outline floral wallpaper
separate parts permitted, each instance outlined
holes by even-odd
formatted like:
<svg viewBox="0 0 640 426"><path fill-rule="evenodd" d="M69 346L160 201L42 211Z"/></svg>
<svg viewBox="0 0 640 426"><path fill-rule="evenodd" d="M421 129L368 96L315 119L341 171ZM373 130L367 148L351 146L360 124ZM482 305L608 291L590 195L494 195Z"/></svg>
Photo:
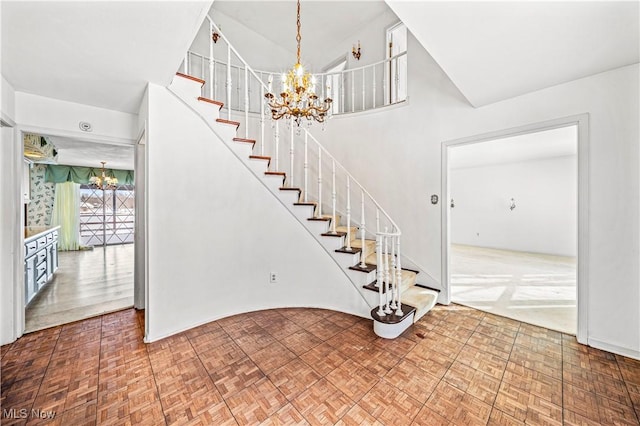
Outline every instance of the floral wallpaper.
<svg viewBox="0 0 640 426"><path fill-rule="evenodd" d="M31 193L30 200L32 201L28 204L27 211L27 226L46 226L50 224L54 201L54 193L55 183L45 182L45 178L46 164L34 164L30 171Z"/></svg>

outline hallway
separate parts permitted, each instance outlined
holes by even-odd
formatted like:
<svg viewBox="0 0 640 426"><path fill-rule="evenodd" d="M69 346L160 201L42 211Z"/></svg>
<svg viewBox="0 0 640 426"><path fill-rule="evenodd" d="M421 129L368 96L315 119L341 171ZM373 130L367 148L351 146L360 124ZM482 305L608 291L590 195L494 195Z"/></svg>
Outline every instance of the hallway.
<svg viewBox="0 0 640 426"><path fill-rule="evenodd" d="M133 306L134 282L134 244L122 244L124 245L98 246L91 250L59 252L59 268L53 279L32 301L26 309L26 333L76 321L115 311Z"/></svg>

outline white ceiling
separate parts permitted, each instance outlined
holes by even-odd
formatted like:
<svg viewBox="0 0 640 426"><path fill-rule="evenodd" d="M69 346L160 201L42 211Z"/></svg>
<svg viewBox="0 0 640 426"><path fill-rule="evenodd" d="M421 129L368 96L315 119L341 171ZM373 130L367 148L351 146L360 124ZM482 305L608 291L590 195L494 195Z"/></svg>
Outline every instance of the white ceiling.
<svg viewBox="0 0 640 426"><path fill-rule="evenodd" d="M20 1L1 1L2 14L2 75L19 91L130 113L137 113L147 82L165 85L169 83L198 29L211 1Z"/></svg>
<svg viewBox="0 0 640 426"><path fill-rule="evenodd" d="M321 61L327 47L351 38L374 20L378 16L389 10L383 0L333 1L302 0L301 5L301 42L303 61L313 67L324 65ZM296 48L296 2L291 0L271 1L215 0L212 7L213 16L218 11L240 22L265 38L291 52L291 61L295 60Z"/></svg>
<svg viewBox="0 0 640 426"><path fill-rule="evenodd" d="M451 169L475 167L497 164L530 161L557 157L577 155L577 126L569 126L560 128L498 139L454 147L449 151L449 164Z"/></svg>
<svg viewBox="0 0 640 426"><path fill-rule="evenodd" d="M126 170L134 170L134 146L128 146L105 144L90 142L69 138L48 136L47 138L56 148L58 152L57 164L93 167L101 167L100 162L105 160L107 168Z"/></svg>
<svg viewBox="0 0 640 426"><path fill-rule="evenodd" d="M471 104L477 107L634 63L640 62L640 1L563 1L500 1L496 2L472 1L411 1L385 0L391 8L432 56Z"/></svg>

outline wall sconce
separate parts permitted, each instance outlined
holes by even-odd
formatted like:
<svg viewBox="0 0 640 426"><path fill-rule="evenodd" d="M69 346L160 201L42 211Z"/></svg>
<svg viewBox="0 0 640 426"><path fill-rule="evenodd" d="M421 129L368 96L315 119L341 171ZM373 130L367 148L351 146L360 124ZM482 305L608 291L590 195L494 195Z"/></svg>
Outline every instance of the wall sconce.
<svg viewBox="0 0 640 426"><path fill-rule="evenodd" d="M216 42L217 44L217 42L220 37L220 35L215 29L212 34L212 39L215 45ZM219 28L221 29L221 25Z"/></svg>
<svg viewBox="0 0 640 426"><path fill-rule="evenodd" d="M514 198L511 198L510 205L510 210L513 211L516 207L515 201Z"/></svg>
<svg viewBox="0 0 640 426"><path fill-rule="evenodd" d="M357 48L357 50L355 44L352 49L352 53L353 57L357 60L360 60L361 54L360 41L358 41Z"/></svg>
<svg viewBox="0 0 640 426"><path fill-rule="evenodd" d="M455 207L454 200L455 199L451 199L450 206L452 208L454 208Z"/></svg>

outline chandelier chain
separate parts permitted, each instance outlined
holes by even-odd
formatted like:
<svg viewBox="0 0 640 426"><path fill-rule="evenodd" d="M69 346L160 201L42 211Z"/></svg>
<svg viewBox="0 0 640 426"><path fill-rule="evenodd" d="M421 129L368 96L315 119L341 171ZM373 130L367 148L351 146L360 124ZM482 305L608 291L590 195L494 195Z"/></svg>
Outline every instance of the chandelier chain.
<svg viewBox="0 0 640 426"><path fill-rule="evenodd" d="M298 0L297 3L297 34L296 38L297 44L297 63L301 63L301 58L300 60L301 52L301 29L300 8L300 0Z"/></svg>

